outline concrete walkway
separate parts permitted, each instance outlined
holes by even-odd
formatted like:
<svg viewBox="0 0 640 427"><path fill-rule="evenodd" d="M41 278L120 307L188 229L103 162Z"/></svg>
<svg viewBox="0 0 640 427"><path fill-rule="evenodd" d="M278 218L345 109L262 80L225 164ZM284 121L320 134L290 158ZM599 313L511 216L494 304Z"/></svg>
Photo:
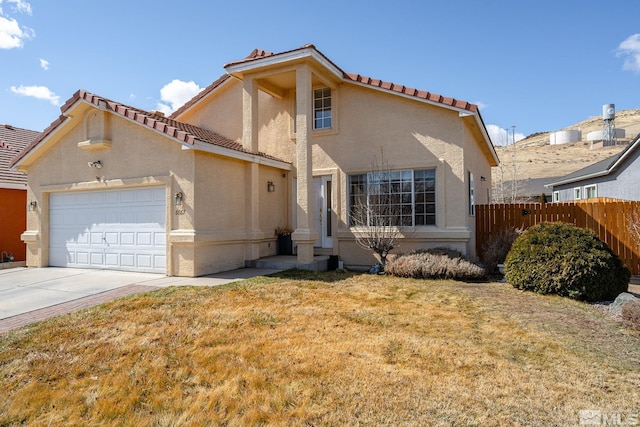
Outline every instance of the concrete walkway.
<svg viewBox="0 0 640 427"><path fill-rule="evenodd" d="M59 315L86 308L129 295L150 291L171 286L216 286L253 277L274 273L281 270L247 268L195 278L169 277L157 274L88 269L54 268L13 268L0 271L0 334L18 327Z"/></svg>

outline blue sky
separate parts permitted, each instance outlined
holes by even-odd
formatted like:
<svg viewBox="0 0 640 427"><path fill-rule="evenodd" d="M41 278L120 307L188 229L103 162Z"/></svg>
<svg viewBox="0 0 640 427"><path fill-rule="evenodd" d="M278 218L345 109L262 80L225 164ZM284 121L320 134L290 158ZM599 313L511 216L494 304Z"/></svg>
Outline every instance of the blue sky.
<svg viewBox="0 0 640 427"><path fill-rule="evenodd" d="M476 103L496 144L505 143L505 129L515 129L517 137L561 128L602 113L602 104L615 103L617 111L640 107L640 0L535 0L459 0L333 1L222 1L62 0L0 0L0 123L41 131L60 115L60 107L78 88L146 110L163 109L169 112L223 74L223 64L246 57L255 47L276 53L312 43L343 70Z"/></svg>

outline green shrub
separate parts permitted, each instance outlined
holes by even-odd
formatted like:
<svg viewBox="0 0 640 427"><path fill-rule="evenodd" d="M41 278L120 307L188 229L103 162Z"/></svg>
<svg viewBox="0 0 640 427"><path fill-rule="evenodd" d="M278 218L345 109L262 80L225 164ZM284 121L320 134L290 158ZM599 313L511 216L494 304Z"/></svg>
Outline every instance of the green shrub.
<svg viewBox="0 0 640 427"><path fill-rule="evenodd" d="M485 277L486 273L484 269L467 259L459 252L451 249L443 248L435 248L437 249L421 250L408 254L396 255L389 258L385 268L386 273L394 276L425 279L443 279L466 280L476 280Z"/></svg>
<svg viewBox="0 0 640 427"><path fill-rule="evenodd" d="M631 273L605 243L601 241L593 231L576 227L565 223L541 223L524 232L514 243L505 261L505 279L518 289L529 290L544 294L555 294L579 300L594 301L613 300L619 294L627 289Z"/></svg>
<svg viewBox="0 0 640 427"><path fill-rule="evenodd" d="M510 249L513 243L519 235L523 234L523 229L512 227L491 234L487 240L483 245L482 250L482 261L484 264L488 273L494 273L498 264L503 264Z"/></svg>
<svg viewBox="0 0 640 427"><path fill-rule="evenodd" d="M622 307L621 315L626 326L632 329L640 331L640 301L627 301Z"/></svg>

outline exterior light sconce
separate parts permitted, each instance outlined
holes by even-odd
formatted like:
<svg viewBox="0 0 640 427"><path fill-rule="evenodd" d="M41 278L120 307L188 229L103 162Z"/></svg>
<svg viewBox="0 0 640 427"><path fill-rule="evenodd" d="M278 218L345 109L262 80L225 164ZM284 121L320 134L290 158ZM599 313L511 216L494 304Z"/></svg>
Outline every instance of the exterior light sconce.
<svg viewBox="0 0 640 427"><path fill-rule="evenodd" d="M273 192L275 191L275 187L273 182L272 181L268 181L267 188L268 192Z"/></svg>
<svg viewBox="0 0 640 427"><path fill-rule="evenodd" d="M480 177L482 182L485 182L486 181L486 177L482 176Z"/></svg>
<svg viewBox="0 0 640 427"><path fill-rule="evenodd" d="M35 201L31 201L28 206L28 210L31 211L35 211L37 207L37 202Z"/></svg>
<svg viewBox="0 0 640 427"><path fill-rule="evenodd" d="M176 206L182 206L183 202L184 195L183 192L177 192L174 197L174 201Z"/></svg>
<svg viewBox="0 0 640 427"><path fill-rule="evenodd" d="M100 160L99 160L92 162L88 162L88 166L90 167L94 167L98 169L102 168L102 164Z"/></svg>

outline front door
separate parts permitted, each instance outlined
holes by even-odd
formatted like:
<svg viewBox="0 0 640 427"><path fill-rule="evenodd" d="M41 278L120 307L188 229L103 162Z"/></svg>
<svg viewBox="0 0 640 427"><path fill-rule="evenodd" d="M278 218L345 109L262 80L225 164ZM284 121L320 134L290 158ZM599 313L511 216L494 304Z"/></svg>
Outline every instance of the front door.
<svg viewBox="0 0 640 427"><path fill-rule="evenodd" d="M313 217L315 230L320 235L314 246L322 248L333 248L332 229L332 223L333 215L331 207L332 195L333 190L331 176L313 177L314 209L314 213Z"/></svg>

